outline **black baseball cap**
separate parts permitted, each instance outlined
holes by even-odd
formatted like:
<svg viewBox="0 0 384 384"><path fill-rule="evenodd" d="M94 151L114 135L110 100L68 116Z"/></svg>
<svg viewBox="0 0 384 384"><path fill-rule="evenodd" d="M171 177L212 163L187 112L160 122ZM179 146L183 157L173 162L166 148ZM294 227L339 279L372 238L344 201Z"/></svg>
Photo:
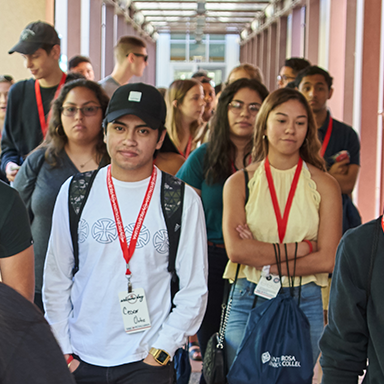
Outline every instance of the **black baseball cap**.
<svg viewBox="0 0 384 384"><path fill-rule="evenodd" d="M164 99L158 90L154 87L150 85L142 83L134 83L124 85L118 88L114 93L107 108L103 126L106 127L108 123L112 122L122 116L131 114L136 116L143 120L151 129L155 130L164 127L166 116L166 105Z"/></svg>
<svg viewBox="0 0 384 384"><path fill-rule="evenodd" d="M40 48L45 44L54 45L60 45L60 39L56 31L53 26L47 23L40 21L36 21L38 22L33 22L26 26L26 27L21 33L19 42L7 53L11 54L17 52L23 54L31 54Z"/></svg>

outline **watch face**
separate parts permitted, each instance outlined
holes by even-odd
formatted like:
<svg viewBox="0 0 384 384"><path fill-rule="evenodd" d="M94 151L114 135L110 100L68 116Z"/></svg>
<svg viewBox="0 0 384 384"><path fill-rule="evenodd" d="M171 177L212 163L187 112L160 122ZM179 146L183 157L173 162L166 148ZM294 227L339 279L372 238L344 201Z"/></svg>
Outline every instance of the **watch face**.
<svg viewBox="0 0 384 384"><path fill-rule="evenodd" d="M157 359L162 363L164 363L169 356L168 355L168 354L163 351L161 351L158 356Z"/></svg>

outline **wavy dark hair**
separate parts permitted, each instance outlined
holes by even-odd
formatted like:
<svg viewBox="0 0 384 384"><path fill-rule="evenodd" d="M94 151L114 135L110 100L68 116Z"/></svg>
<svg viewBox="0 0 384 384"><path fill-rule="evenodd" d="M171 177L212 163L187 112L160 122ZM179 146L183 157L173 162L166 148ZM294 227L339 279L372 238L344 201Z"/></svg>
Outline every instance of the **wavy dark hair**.
<svg viewBox="0 0 384 384"><path fill-rule="evenodd" d="M67 83L63 86L57 99L53 102L51 110L51 117L49 123L48 132L45 140L42 145L42 147L46 148L45 155L45 159L47 163L54 167L59 166L59 154L63 149L68 140L63 128L61 118L62 106L69 92L74 89L80 87L86 88L90 90L94 93L100 104L103 117L109 102L109 98L99 84L89 80L83 79L79 79ZM99 163L103 157L107 156L106 146L103 140L103 136L102 123L101 125L96 150L98 154L97 162Z"/></svg>
<svg viewBox="0 0 384 384"><path fill-rule="evenodd" d="M262 83L254 79L247 79L243 78L236 81L226 86L219 99L216 111L212 119L210 140L207 146L207 150L204 161L204 173L207 184L212 184L225 181L232 173L232 163L236 155L236 147L230 139L230 129L228 117L228 105L233 99L236 93L242 89L247 88L256 92L263 101L268 95L268 90ZM243 161L245 167L245 161L247 156L251 153L253 144L253 138L249 141Z"/></svg>
<svg viewBox="0 0 384 384"><path fill-rule="evenodd" d="M264 160L268 154L268 139L265 135L267 126L267 122L270 112L280 105L291 100L296 100L300 102L306 110L308 118L308 127L306 137L300 148L300 155L303 160L321 170L325 171L325 163L319 152L321 147L321 144L318 138L317 128L312 111L306 99L303 94L294 89L282 88L271 93L264 102L256 118L256 126L254 142L254 146L252 154L252 158L254 162L258 162Z"/></svg>

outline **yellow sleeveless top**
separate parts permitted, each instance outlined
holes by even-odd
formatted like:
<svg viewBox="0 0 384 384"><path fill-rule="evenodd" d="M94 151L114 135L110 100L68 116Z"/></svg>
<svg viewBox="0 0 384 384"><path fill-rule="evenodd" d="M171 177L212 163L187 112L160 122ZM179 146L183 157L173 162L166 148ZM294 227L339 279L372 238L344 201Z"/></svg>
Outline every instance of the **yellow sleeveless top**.
<svg viewBox="0 0 384 384"><path fill-rule="evenodd" d="M321 198L315 183L312 179L307 166L304 161L288 219L284 243L302 242L304 239L316 241L319 227L319 209ZM245 207L247 223L255 239L262 242L279 243L277 222L268 185L263 160L249 183L249 199ZM281 214L282 217L297 165L287 170L279 170L270 166ZM262 272L251 266L241 265L238 278L244 278L257 284ZM302 285L312 282L325 288L328 284L328 273L322 273L302 277ZM234 280L236 272L237 264L229 261L223 277L229 279ZM285 288L289 286L288 277L283 277L282 284ZM284 247L280 246L282 260L285 260ZM295 286L300 285L300 277L295 277Z"/></svg>

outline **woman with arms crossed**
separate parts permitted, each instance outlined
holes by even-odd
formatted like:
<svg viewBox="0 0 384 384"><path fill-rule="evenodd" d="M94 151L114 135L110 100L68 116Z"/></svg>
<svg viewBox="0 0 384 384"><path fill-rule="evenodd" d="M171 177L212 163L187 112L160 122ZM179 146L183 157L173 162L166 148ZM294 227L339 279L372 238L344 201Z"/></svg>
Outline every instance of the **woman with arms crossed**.
<svg viewBox="0 0 384 384"><path fill-rule="evenodd" d="M250 163L253 140L255 119L263 101L268 96L268 90L256 80L241 79L226 87L221 96L211 127L211 140L195 150L181 168L177 176L194 188L202 199L205 214L208 238L208 260L209 264L208 287L209 292L207 310L198 334L201 350L204 356L207 343L212 334L219 330L224 284L222 276L228 260L224 246L222 230L222 211L223 207L222 196L224 183L227 178L238 169L242 169Z"/></svg>
<svg viewBox="0 0 384 384"><path fill-rule="evenodd" d="M298 299L300 282L302 284L300 306L309 321L314 365L319 353L318 342L323 329L323 316L321 296L321 287L327 285L327 275L333 270L336 248L341 236L342 206L338 184L325 170L323 161L319 154L320 143L317 137L317 131L311 110L303 96L297 91L284 88L274 92L265 100L257 118L253 154L253 163L246 168L249 176L249 199L245 206L245 176L243 172L237 172L225 183L224 190L223 233L229 260L224 277L234 281L238 262L240 266L238 279L234 289L234 296L226 333L227 359L230 367L241 342L249 313L255 300L254 290L260 279L263 266L271 265L270 273L278 275L273 243L279 243L282 257L281 270L283 278L282 283L283 289L289 289L283 242L287 245L290 272L294 270L295 242L298 242L295 285L295 298ZM289 212L286 230L276 221L277 214L283 216L289 194L294 195ZM261 305L266 300L258 296L256 306ZM273 188L278 203L273 205ZM298 179L295 186L295 174Z"/></svg>

